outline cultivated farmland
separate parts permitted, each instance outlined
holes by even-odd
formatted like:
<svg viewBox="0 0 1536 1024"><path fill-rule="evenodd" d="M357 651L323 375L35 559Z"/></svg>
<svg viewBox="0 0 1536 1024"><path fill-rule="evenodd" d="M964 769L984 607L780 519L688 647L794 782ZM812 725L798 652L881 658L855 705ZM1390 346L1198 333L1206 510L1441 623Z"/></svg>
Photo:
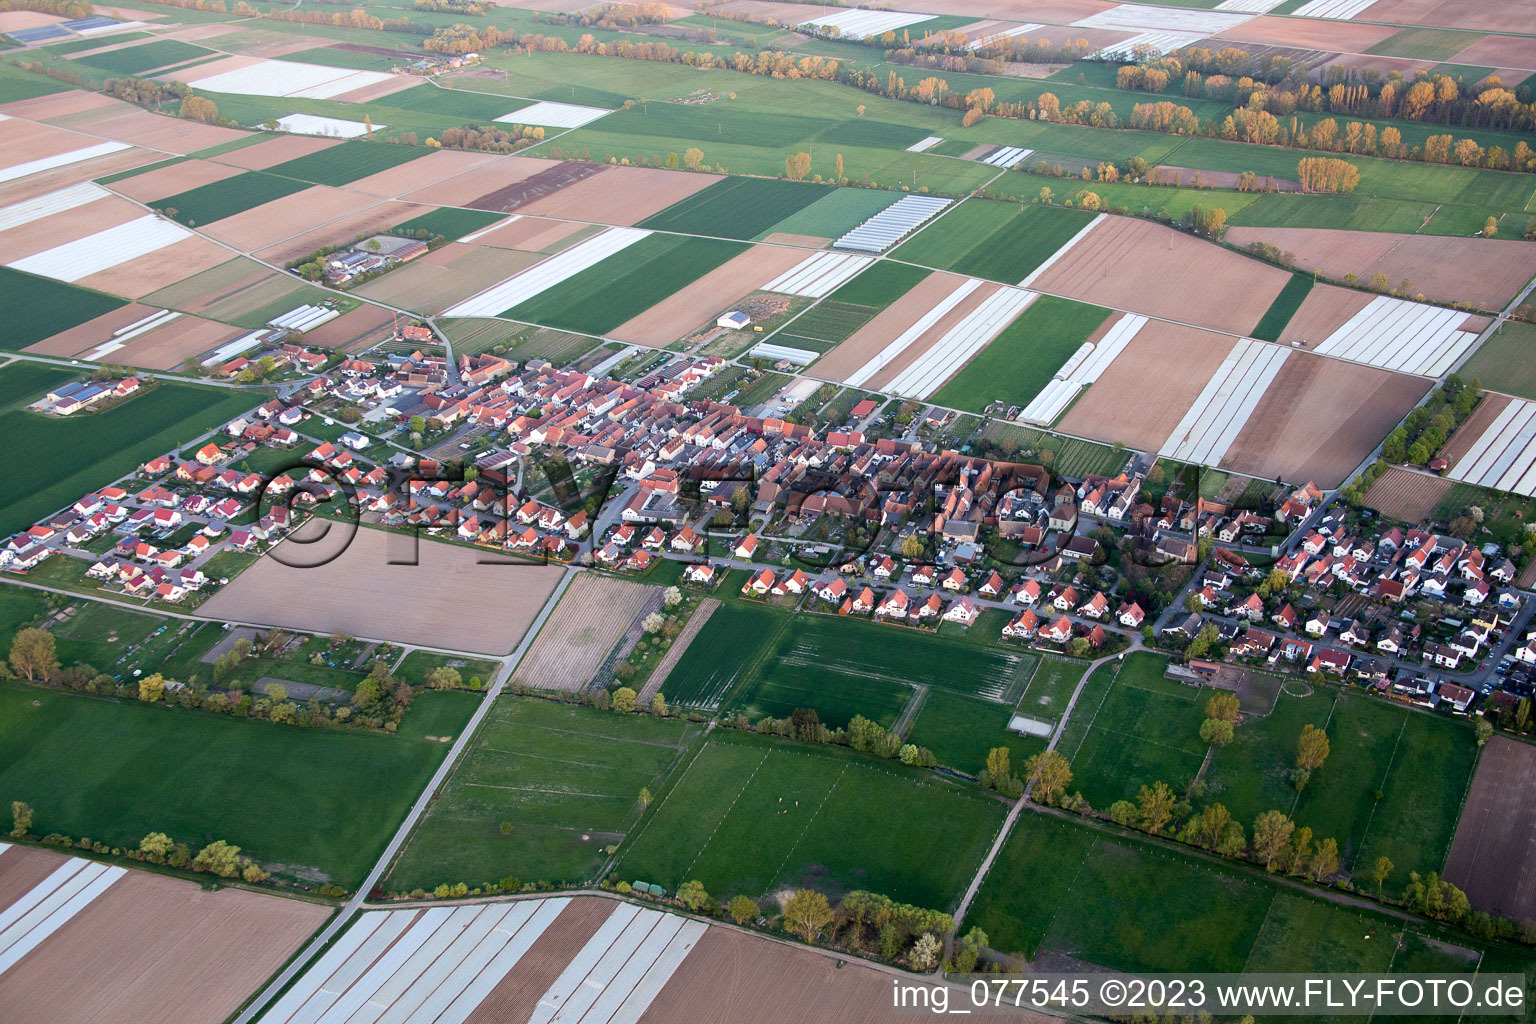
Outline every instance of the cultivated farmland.
<svg viewBox="0 0 1536 1024"><path fill-rule="evenodd" d="M589 684L616 644L640 614L659 607L659 590L592 573L578 575L515 670L511 681L521 685L554 690L580 690Z"/></svg>
<svg viewBox="0 0 1536 1024"><path fill-rule="evenodd" d="M414 147L365 142L352 140L269 167L267 173L323 185L340 186L426 155Z"/></svg>
<svg viewBox="0 0 1536 1024"><path fill-rule="evenodd" d="M1050 380L1053 373L1087 340L1111 314L1109 310L1052 296L1041 296L988 344L962 370L931 397L940 405L980 412L993 401L1026 406Z"/></svg>
<svg viewBox="0 0 1536 1024"><path fill-rule="evenodd" d="M0 299L13 309L25 307L28 316L16 320L8 327L3 342L5 347L21 349L108 313L125 305L121 299L6 267L0 267Z"/></svg>
<svg viewBox="0 0 1536 1024"><path fill-rule="evenodd" d="M1451 480L1434 474L1415 472L1395 466L1388 468L1372 485L1364 498L1365 504L1380 511L1383 515L1407 523L1416 524L1427 519L1445 498L1454 485Z"/></svg>
<svg viewBox="0 0 1536 1024"><path fill-rule="evenodd" d="M719 182L673 205L639 224L645 228L724 238L749 239L771 231L777 223L831 194L832 186L759 178L730 178Z"/></svg>
<svg viewBox="0 0 1536 1024"><path fill-rule="evenodd" d="M1518 921L1536 915L1536 862L1527 854L1536 824L1536 811L1522 795L1528 793L1536 774L1536 748L1504 737L1494 737L1481 756L1445 867L1445 876L1466 892L1473 906Z"/></svg>
<svg viewBox="0 0 1536 1024"><path fill-rule="evenodd" d="M658 794L698 728L681 720L621 714L537 699L504 697L499 699L439 797L406 844L384 884L399 891L462 881L474 887L512 876L525 881L579 882L589 880L602 864L605 846L622 840L641 814L639 795L642 787Z"/></svg>
<svg viewBox="0 0 1536 1024"><path fill-rule="evenodd" d="M894 252L895 257L930 267L1007 283L1022 283L1061 247L1072 242L1094 219L1090 213L1054 207L970 199L934 222Z"/></svg>
<svg viewBox="0 0 1536 1024"><path fill-rule="evenodd" d="M194 226L207 224L304 190L311 186L303 181L253 171L226 178L182 192L152 200L148 204L181 222Z"/></svg>

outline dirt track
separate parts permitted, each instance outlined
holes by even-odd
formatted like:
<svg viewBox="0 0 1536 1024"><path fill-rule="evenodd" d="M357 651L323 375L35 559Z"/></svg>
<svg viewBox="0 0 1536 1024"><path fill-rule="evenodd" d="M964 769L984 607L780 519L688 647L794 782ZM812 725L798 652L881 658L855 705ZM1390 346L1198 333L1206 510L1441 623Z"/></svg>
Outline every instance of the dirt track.
<svg viewBox="0 0 1536 1024"><path fill-rule="evenodd" d="M1466 893L1473 907L1519 921L1536 917L1536 859L1529 854L1536 837L1536 805L1529 798L1536 781L1536 747L1496 735L1483 750L1457 829L1443 876Z"/></svg>
<svg viewBox="0 0 1536 1024"><path fill-rule="evenodd" d="M1337 487L1429 388L1426 379L1293 351L1222 459L1223 467L1263 478L1283 477L1286 481L1301 482L1309 479L1326 488Z"/></svg>
<svg viewBox="0 0 1536 1024"><path fill-rule="evenodd" d="M1078 399L1060 423L1060 429L1069 434L1125 444L1137 450L1156 450L1165 442L1236 342L1229 337L1160 321L1148 321L1087 392Z"/></svg>
<svg viewBox="0 0 1536 1024"><path fill-rule="evenodd" d="M1161 225L1129 217L1110 216L1095 226L1034 282L1038 289L1084 301L1236 334L1246 334L1253 329L1290 278L1286 272Z"/></svg>
<svg viewBox="0 0 1536 1024"><path fill-rule="evenodd" d="M267 555L201 606L204 615L251 623L329 631L490 655L505 655L516 645L554 587L563 570L552 566L484 564L480 560L498 558L498 553L421 539L418 565L389 564L389 559L408 560L414 556L411 534L362 527L340 556L319 568L292 568ZM283 555L296 563L307 555L292 539L282 542ZM346 527L331 524L342 536ZM312 537L308 525L299 532Z"/></svg>
<svg viewBox="0 0 1536 1024"><path fill-rule="evenodd" d="M687 335L696 328L731 309L732 304L800 263L806 257L802 250L783 247L760 245L752 247L610 332L608 336L618 340L654 347L662 347Z"/></svg>

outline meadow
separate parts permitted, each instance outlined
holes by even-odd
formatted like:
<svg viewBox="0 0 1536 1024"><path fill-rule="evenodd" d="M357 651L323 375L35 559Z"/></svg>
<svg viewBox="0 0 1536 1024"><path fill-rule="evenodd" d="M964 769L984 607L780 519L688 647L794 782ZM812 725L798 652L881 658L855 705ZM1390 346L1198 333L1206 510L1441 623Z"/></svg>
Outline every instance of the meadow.
<svg viewBox="0 0 1536 1024"><path fill-rule="evenodd" d="M905 737L907 741L929 749L941 765L975 776L985 767L988 754L994 748L1005 747L1009 750L1012 765L1021 770L1027 759L1045 748L1046 740L1040 737L1026 736L1006 730L1014 710L1009 706L934 688L919 698L918 710Z"/></svg>
<svg viewBox="0 0 1536 1024"><path fill-rule="evenodd" d="M1479 381L1484 387L1530 399L1536 399L1536 325L1507 320L1477 350L1458 372L1465 379Z"/></svg>
<svg viewBox="0 0 1536 1024"><path fill-rule="evenodd" d="M6 267L0 267L0 302L12 309L26 309L27 316L13 319L5 332L3 343L6 348L21 349L121 307L126 302L115 297Z"/></svg>
<svg viewBox="0 0 1536 1024"><path fill-rule="evenodd" d="M980 412L994 401L1026 406L1052 378L1065 362L1111 314L1109 309L1049 295L1041 295L972 359L931 398L934 404Z"/></svg>
<svg viewBox="0 0 1536 1024"><path fill-rule="evenodd" d="M76 372L66 368L44 363L15 360L0 367L0 413L24 406L39 399L49 390L77 376Z"/></svg>
<svg viewBox="0 0 1536 1024"><path fill-rule="evenodd" d="M835 897L850 889L869 889L915 905L947 910L954 906L1002 821L1007 806L971 787L891 762L876 761L842 748L810 747L744 734L715 732L685 768L669 791L621 848L616 874L624 880L646 880L673 889L689 878L701 881L710 893L723 900L739 893L761 897L784 885L809 885Z"/></svg>
<svg viewBox="0 0 1536 1024"><path fill-rule="evenodd" d="M835 193L833 187L783 180L748 178L731 178L719 182L671 206L640 223L639 227L721 238L749 239L780 228L775 227L785 219Z"/></svg>
<svg viewBox="0 0 1536 1024"><path fill-rule="evenodd" d="M194 711L65 693L10 682L0 683L0 746L13 754L0 769L0 791L33 805L38 833L56 832L131 847L150 831L161 831L196 848L213 839L226 839L282 877L357 886L448 748L439 738L462 729L479 698L461 693L427 693L418 698L396 735L291 728Z"/></svg>
<svg viewBox="0 0 1536 1024"><path fill-rule="evenodd" d="M1051 206L1018 204L970 198L932 222L892 253L896 258L931 267L1012 284L1022 280L1093 219L1090 213Z"/></svg>
<svg viewBox="0 0 1536 1024"><path fill-rule="evenodd" d="M533 698L500 698L490 712L465 755L393 865L384 885L389 889L406 890L462 881L475 886L513 876L523 881L577 882L591 879L607 857L603 850L631 829L642 811L637 799L643 787L657 792L699 729L681 720L628 716Z"/></svg>
<svg viewBox="0 0 1536 1024"><path fill-rule="evenodd" d="M599 334L612 330L745 250L746 244L719 239L704 239L675 235L652 234L501 314L509 318L582 333Z"/></svg>
<svg viewBox="0 0 1536 1024"><path fill-rule="evenodd" d="M101 412L85 413L62 419L15 409L0 414L0 430L18 455L14 467L28 484L11 488L0 504L0 534L10 535L85 494L134 470L138 465L224 423L259 400L256 394L164 381L157 386Z"/></svg>

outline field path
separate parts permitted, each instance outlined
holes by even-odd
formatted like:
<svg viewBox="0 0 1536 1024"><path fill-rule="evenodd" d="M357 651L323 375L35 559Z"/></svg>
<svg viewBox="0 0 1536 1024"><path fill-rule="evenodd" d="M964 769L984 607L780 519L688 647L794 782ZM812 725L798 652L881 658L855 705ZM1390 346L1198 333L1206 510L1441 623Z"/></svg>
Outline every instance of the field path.
<svg viewBox="0 0 1536 1024"><path fill-rule="evenodd" d="M686 626L674 641L667 653L655 668L636 698L640 705L648 705L696 636L702 629L720 603L716 598L704 598Z"/></svg>
<svg viewBox="0 0 1536 1024"><path fill-rule="evenodd" d="M495 680L402 822L386 848L357 891L330 921L247 1005L235 1020L235 1024L247 1024L255 1019L261 1010L291 983L313 958L361 911L368 896L379 881L439 789L457 763L508 680L513 669L526 652L563 594L581 570L569 566L552 590L535 619L515 649L501 661Z"/></svg>

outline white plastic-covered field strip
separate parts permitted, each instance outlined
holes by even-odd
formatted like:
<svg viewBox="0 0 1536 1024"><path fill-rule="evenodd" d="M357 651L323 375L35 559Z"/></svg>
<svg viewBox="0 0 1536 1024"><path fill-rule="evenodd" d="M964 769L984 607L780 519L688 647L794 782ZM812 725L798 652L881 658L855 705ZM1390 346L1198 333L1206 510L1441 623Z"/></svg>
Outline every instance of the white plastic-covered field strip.
<svg viewBox="0 0 1536 1024"><path fill-rule="evenodd" d="M306 331L325 323L341 315L339 311L322 306L306 304L279 316L269 321L269 326L286 330Z"/></svg>
<svg viewBox="0 0 1536 1024"><path fill-rule="evenodd" d="M1033 149L1020 147L1004 146L995 150L983 158L982 162L994 166L1005 168L1011 168L1033 153Z"/></svg>
<svg viewBox="0 0 1536 1024"><path fill-rule="evenodd" d="M447 926L456 929L451 942L378 1017L379 1024L405 1024L417 1021L431 1021L447 1006L437 998L445 982L460 965L473 954L475 949L490 937L512 909L512 904L494 904L475 908L480 912L466 919L455 919Z"/></svg>
<svg viewBox="0 0 1536 1024"><path fill-rule="evenodd" d="M1188 46L1207 37L1208 33L1154 30L1143 32L1097 51L1093 56L1101 58L1129 58L1143 52L1154 51L1160 55Z"/></svg>
<svg viewBox="0 0 1536 1024"><path fill-rule="evenodd" d="M626 977L621 984L612 986L584 1018L581 1024L637 1024L652 1002L707 931L709 927L701 922L686 919L660 954L648 965L632 985ZM611 1002L610 995L622 994L624 998L616 1010L607 1017L594 1016L606 1011Z"/></svg>
<svg viewBox="0 0 1536 1024"><path fill-rule="evenodd" d="M813 298L823 297L842 285L873 262L872 257L847 253L821 251L811 256L763 286L762 290Z"/></svg>
<svg viewBox="0 0 1536 1024"><path fill-rule="evenodd" d="M1094 228L1110 215L1100 213L1070 238L1057 250L1019 283L1019 287L1028 287Z"/></svg>
<svg viewBox="0 0 1536 1024"><path fill-rule="evenodd" d="M855 386L863 384L920 337L982 283L979 279L969 278L963 281L948 295L929 310L872 358L845 379L845 383Z"/></svg>
<svg viewBox="0 0 1536 1024"><path fill-rule="evenodd" d="M323 984L355 953L392 914L409 913L396 911L366 911L358 915L355 921L318 960L300 975L294 983L262 1017L263 1022L285 1022L290 1020L308 1000L318 992Z"/></svg>
<svg viewBox="0 0 1536 1024"><path fill-rule="evenodd" d="M498 918L484 937L463 957L453 962L451 969L410 1019L414 1021L440 1021L448 1009L481 974L495 957L528 922L537 908L536 904L525 901L511 905Z"/></svg>
<svg viewBox="0 0 1536 1024"><path fill-rule="evenodd" d="M529 1019L529 1024L635 1024L707 930L707 924L655 911L622 905L609 917L546 992Z"/></svg>
<svg viewBox="0 0 1536 1024"><path fill-rule="evenodd" d="M1047 27L1043 24L1031 23L1017 25L1003 30L989 33L968 43L969 50L976 51L1000 44L1005 40L1030 35Z"/></svg>
<svg viewBox="0 0 1536 1024"><path fill-rule="evenodd" d="M933 136L929 136L906 148L908 152L918 153L924 152L943 141L943 137Z"/></svg>
<svg viewBox="0 0 1536 1024"><path fill-rule="evenodd" d="M1313 0L1291 12L1293 17L1314 18L1336 20L1349 20L1356 17L1373 4L1376 0Z"/></svg>
<svg viewBox="0 0 1536 1024"><path fill-rule="evenodd" d="M446 310L443 315L451 317L495 316L520 304L650 235L650 231L636 228L614 227L580 243Z"/></svg>
<svg viewBox="0 0 1536 1024"><path fill-rule="evenodd" d="M325 99L391 79L388 73L347 69L291 61L263 60L250 66L189 81L187 85L202 91L242 95Z"/></svg>
<svg viewBox="0 0 1536 1024"><path fill-rule="evenodd" d="M1481 486L1536 497L1536 402L1512 399L1478 438L1471 448L1448 472L1447 476Z"/></svg>
<svg viewBox="0 0 1536 1024"><path fill-rule="evenodd" d="M276 123L278 129L284 132L347 139L362 137L370 132L387 128L386 124L376 123L371 126L364 122L306 114L291 114L278 119Z"/></svg>
<svg viewBox="0 0 1536 1024"><path fill-rule="evenodd" d="M92 234L10 263L10 267L67 282L72 282L138 258L194 236L191 232L177 224L153 214L147 214L134 220Z"/></svg>
<svg viewBox="0 0 1536 1024"><path fill-rule="evenodd" d="M1239 26L1250 20L1253 15L1133 4L1120 4L1074 22L1073 26L1112 29L1176 31L1200 33L1202 37Z"/></svg>
<svg viewBox="0 0 1536 1024"><path fill-rule="evenodd" d="M933 19L933 14L850 9L798 22L799 26L826 29L836 28L841 36L860 38L900 29Z"/></svg>
<svg viewBox="0 0 1536 1024"><path fill-rule="evenodd" d="M1213 9L1219 11L1258 14L1264 14L1281 4L1285 0L1224 0Z"/></svg>
<svg viewBox="0 0 1536 1024"><path fill-rule="evenodd" d="M339 1022L349 1020L388 980L396 975L404 965L442 926L454 912L452 908L436 907L424 911L408 929L349 987L340 984L338 974L322 986L321 993L333 982L338 982L337 997L319 1016L318 1020Z"/></svg>
<svg viewBox="0 0 1536 1024"><path fill-rule="evenodd" d="M1129 313L1116 322L1096 344L1084 343L1063 365L1049 382L1022 411L1019 417L1021 421L1050 425L1068 407L1082 388L1096 381L1148 321L1147 317Z"/></svg>
<svg viewBox="0 0 1536 1024"><path fill-rule="evenodd" d="M1220 462L1290 354L1291 350L1244 338L1234 346L1158 453L1180 461L1213 466Z"/></svg>
<svg viewBox="0 0 1536 1024"><path fill-rule="evenodd" d="M6 972L127 873L126 869L72 857L0 915L0 975Z"/></svg>
<svg viewBox="0 0 1536 1024"><path fill-rule="evenodd" d="M464 243L470 243L489 233L520 219L520 215L512 214L470 234L462 237L458 241Z"/></svg>
<svg viewBox="0 0 1536 1024"><path fill-rule="evenodd" d="M803 349L764 342L757 345L750 352L751 358L763 358L777 361L784 360L803 366L813 362L819 355L817 351Z"/></svg>
<svg viewBox="0 0 1536 1024"><path fill-rule="evenodd" d="M0 168L0 183L8 182L46 171L123 151L133 147L124 142L108 141L54 155Z"/></svg>
<svg viewBox="0 0 1536 1024"><path fill-rule="evenodd" d="M949 205L952 200L926 196L908 195L873 216L832 243L832 248L877 253L893 245Z"/></svg>
<svg viewBox="0 0 1536 1024"><path fill-rule="evenodd" d="M642 914L647 915L647 927L662 915L657 911L643 910L630 904L620 904L603 922L583 947L571 960L561 974L540 999L527 1024L549 1024L574 990L581 985L607 952Z"/></svg>
<svg viewBox="0 0 1536 1024"><path fill-rule="evenodd" d="M110 340L91 350L80 358L91 361L96 361L124 347L128 341L138 336L161 327L178 318L182 315L179 311L162 310L114 332Z"/></svg>
<svg viewBox="0 0 1536 1024"><path fill-rule="evenodd" d="M1434 377L1440 376L1476 341L1477 333L1459 329L1467 313L1379 295L1315 347L1317 353L1398 371Z"/></svg>
<svg viewBox="0 0 1536 1024"><path fill-rule="evenodd" d="M542 101L493 119L498 122L545 127L572 128L580 127L611 113L609 109L563 103Z"/></svg>
<svg viewBox="0 0 1536 1024"><path fill-rule="evenodd" d="M435 1024L462 1024L532 947L559 915L569 901L563 898L540 901L533 913L514 930L509 930L506 920L497 932L507 935L508 941L496 951L484 968L461 989L460 993L437 1020Z"/></svg>
<svg viewBox="0 0 1536 1024"><path fill-rule="evenodd" d="M209 353L200 361L200 365L207 366L221 363L240 353L252 348L262 341L269 332L263 329L258 329L226 343Z"/></svg>
<svg viewBox="0 0 1536 1024"><path fill-rule="evenodd" d="M1030 305L1039 293L1004 286L986 298L892 380L888 389L896 394L925 399L929 397Z"/></svg>
<svg viewBox="0 0 1536 1024"><path fill-rule="evenodd" d="M355 950L333 970L287 1020L289 1024L316 1024L337 1002L340 998L405 932L417 915L415 911L398 911L389 913Z"/></svg>
<svg viewBox="0 0 1536 1024"><path fill-rule="evenodd" d="M91 182L85 182L0 208L0 231L7 230L108 197L112 193Z"/></svg>
<svg viewBox="0 0 1536 1024"><path fill-rule="evenodd" d="M1050 426L1071 403L1084 386L1073 380L1054 378L1031 400L1018 417L1021 421Z"/></svg>

